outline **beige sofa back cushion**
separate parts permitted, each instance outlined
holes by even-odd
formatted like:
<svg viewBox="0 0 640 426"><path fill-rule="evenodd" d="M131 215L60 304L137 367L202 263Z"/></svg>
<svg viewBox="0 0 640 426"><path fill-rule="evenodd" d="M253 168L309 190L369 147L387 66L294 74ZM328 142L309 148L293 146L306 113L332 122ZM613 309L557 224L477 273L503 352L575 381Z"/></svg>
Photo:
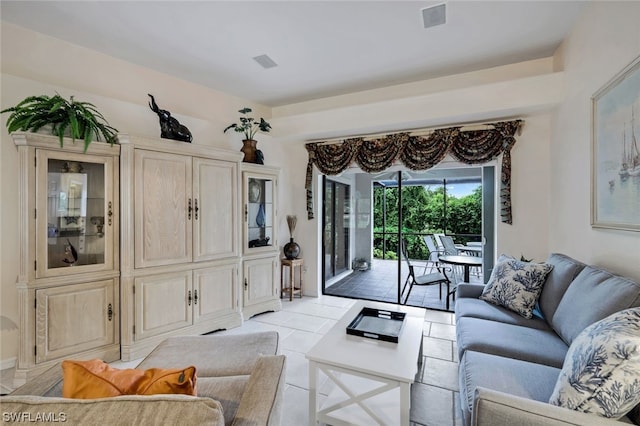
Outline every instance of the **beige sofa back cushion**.
<svg viewBox="0 0 640 426"><path fill-rule="evenodd" d="M209 398L202 398L180 395L155 395L151 396L128 396L86 400L32 396L8 396L0 398L2 409L2 423L26 422L51 423L56 423L80 425L173 425L206 425L225 426L222 408L219 402Z"/></svg>

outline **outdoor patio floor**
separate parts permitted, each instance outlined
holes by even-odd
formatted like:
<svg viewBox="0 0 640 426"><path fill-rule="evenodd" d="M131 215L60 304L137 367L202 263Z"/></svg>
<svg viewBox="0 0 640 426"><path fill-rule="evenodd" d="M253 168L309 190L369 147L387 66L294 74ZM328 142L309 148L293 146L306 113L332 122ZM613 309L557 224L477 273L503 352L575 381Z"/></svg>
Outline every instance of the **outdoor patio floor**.
<svg viewBox="0 0 640 426"><path fill-rule="evenodd" d="M354 271L349 275L330 286L325 288L325 294L329 295L369 300L397 303L397 260L390 260L374 259L370 268L365 271ZM439 296L439 285L418 286L414 284L407 305L440 310L446 310L446 286L442 286L442 300ZM403 285L408 275L408 268L406 262L402 262L401 275ZM424 262L412 261L417 274L421 274L424 269ZM450 305L448 310L453 312L455 307L454 297L450 295ZM469 281L481 283L481 278L472 275ZM452 281L451 288L455 281L451 273L447 274Z"/></svg>

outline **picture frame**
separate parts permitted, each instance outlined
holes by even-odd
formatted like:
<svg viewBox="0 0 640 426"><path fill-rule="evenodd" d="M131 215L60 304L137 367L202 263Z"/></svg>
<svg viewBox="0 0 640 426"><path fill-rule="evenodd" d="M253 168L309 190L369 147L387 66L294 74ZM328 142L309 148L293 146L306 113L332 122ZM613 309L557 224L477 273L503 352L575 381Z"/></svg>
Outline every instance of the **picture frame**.
<svg viewBox="0 0 640 426"><path fill-rule="evenodd" d="M591 191L592 195L591 218L591 227L616 229L640 232L640 55L592 96L592 156Z"/></svg>

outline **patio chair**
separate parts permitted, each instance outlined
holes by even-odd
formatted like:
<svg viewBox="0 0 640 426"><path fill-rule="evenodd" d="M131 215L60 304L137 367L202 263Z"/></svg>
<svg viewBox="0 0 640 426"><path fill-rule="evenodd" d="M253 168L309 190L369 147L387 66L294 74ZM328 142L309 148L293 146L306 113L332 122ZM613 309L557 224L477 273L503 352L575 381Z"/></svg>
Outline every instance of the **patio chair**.
<svg viewBox="0 0 640 426"><path fill-rule="evenodd" d="M440 238L445 248L444 255L452 256L462 255L466 255L466 253L460 253L459 249L456 245L452 237L451 236L441 235ZM462 276L462 266L454 266L451 268L454 280L456 283L460 281L458 277Z"/></svg>
<svg viewBox="0 0 640 426"><path fill-rule="evenodd" d="M452 237L450 236L442 235L441 234L440 239L443 244L444 248L444 254L449 255L458 255L459 253L454 241Z"/></svg>
<svg viewBox="0 0 640 426"><path fill-rule="evenodd" d="M436 244L437 248L439 251L444 253L445 248L443 242L442 244L441 237L445 235L442 233L435 233L433 234L432 234Z"/></svg>
<svg viewBox="0 0 640 426"><path fill-rule="evenodd" d="M444 253L444 250L439 249L434 241L434 237L433 233L428 235L424 235L423 238L429 252L429 256L427 262L425 266L424 273L426 273L428 267L431 266L430 272L433 272L434 267L437 268L439 267L439 255Z"/></svg>
<svg viewBox="0 0 640 426"><path fill-rule="evenodd" d="M401 294L404 294L408 284L409 288L402 304L407 304L412 289L414 285L420 285L422 286L439 284L439 298L442 299L442 285L446 284L446 309L449 310L449 297L452 293L450 289L450 282L445 273L438 268L438 272L420 275L416 275L414 265L411 264L406 247L406 242L402 241L401 252L405 262L408 266L409 274L403 286Z"/></svg>

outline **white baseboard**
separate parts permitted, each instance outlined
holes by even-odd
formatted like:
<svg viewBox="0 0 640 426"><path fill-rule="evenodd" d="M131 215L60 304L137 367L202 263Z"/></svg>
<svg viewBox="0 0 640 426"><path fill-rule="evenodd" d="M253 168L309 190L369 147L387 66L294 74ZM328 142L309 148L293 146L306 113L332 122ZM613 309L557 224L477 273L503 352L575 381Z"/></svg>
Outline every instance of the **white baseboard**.
<svg viewBox="0 0 640 426"><path fill-rule="evenodd" d="M13 357L13 358L6 359L4 360L0 360L0 370L3 370L13 368L16 366L17 357Z"/></svg>

